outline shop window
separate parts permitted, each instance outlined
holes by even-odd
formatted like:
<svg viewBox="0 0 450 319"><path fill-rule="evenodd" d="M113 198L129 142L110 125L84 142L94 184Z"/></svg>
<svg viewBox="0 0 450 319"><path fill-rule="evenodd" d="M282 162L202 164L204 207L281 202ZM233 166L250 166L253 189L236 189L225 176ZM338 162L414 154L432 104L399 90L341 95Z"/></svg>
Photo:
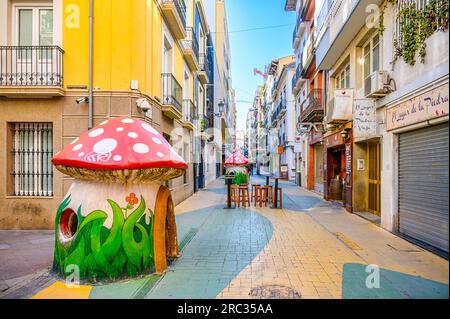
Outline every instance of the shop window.
<svg viewBox="0 0 450 319"><path fill-rule="evenodd" d="M53 131L51 123L9 123L10 132L9 145L11 155L9 167L11 179L10 177L9 193L14 196L39 196L46 197L53 196L53 170L51 160L53 153Z"/></svg>

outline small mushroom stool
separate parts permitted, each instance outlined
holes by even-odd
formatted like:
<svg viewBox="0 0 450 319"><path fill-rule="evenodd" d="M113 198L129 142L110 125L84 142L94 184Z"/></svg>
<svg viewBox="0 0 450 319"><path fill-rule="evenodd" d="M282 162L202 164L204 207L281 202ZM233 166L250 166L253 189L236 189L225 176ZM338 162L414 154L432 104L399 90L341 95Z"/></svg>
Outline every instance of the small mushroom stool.
<svg viewBox="0 0 450 319"><path fill-rule="evenodd" d="M239 208L241 203L243 207L247 207L247 203L249 208L251 204L250 203L249 190L248 185L239 185L239 198L238 207L239 205Z"/></svg>
<svg viewBox="0 0 450 319"><path fill-rule="evenodd" d="M277 208L282 208L282 188L279 187L276 189L277 193L277 197L276 195L277 201ZM274 193L273 199L275 199L275 195ZM275 205L275 203L272 204ZM275 189L274 192L275 194Z"/></svg>
<svg viewBox="0 0 450 319"><path fill-rule="evenodd" d="M255 197L255 190L262 185L258 184L252 184L251 187L251 196L253 201Z"/></svg>
<svg viewBox="0 0 450 319"><path fill-rule="evenodd" d="M262 187L262 195L260 199L260 206L262 206L262 202L264 202L265 206L272 202L273 194L273 189L271 185L266 185Z"/></svg>

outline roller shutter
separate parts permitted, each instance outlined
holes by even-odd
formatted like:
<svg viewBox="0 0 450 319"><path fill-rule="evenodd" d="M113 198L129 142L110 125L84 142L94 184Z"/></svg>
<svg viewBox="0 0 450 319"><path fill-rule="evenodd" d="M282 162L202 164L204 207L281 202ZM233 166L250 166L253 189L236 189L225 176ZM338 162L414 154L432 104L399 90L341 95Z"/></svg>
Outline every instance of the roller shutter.
<svg viewBox="0 0 450 319"><path fill-rule="evenodd" d="M399 232L411 238L432 246L448 253L449 249L449 125L448 123L399 134Z"/></svg>

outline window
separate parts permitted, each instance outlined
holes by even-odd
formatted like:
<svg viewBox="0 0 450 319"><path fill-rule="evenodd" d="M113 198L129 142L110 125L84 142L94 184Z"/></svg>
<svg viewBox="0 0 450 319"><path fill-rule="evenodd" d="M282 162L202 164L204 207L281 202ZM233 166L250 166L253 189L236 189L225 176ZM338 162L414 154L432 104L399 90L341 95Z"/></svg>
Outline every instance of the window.
<svg viewBox="0 0 450 319"><path fill-rule="evenodd" d="M51 123L10 123L11 133L11 149L12 158L11 162L12 190L12 195L17 196L53 196L53 171L51 161L53 154L53 135Z"/></svg>
<svg viewBox="0 0 450 319"><path fill-rule="evenodd" d="M346 64L348 65L342 69L335 78L335 88L338 89L345 89L350 88L350 64Z"/></svg>
<svg viewBox="0 0 450 319"><path fill-rule="evenodd" d="M377 33L371 37L363 47L363 56L364 64L363 68L364 68L363 72L364 80L372 73L380 69L380 37L378 33Z"/></svg>
<svg viewBox="0 0 450 319"><path fill-rule="evenodd" d="M21 7L17 7L16 14L16 41L19 46L44 46L53 45L53 9L50 7L35 8Z"/></svg>

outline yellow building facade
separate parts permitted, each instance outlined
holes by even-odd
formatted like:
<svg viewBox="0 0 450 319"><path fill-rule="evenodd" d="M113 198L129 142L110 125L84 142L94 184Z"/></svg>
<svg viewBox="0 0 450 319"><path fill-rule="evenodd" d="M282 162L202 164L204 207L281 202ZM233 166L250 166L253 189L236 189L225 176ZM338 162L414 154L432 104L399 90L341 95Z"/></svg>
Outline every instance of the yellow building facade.
<svg viewBox="0 0 450 319"><path fill-rule="evenodd" d="M50 163L51 156L88 129L112 117L121 116L138 117L150 123L165 136L175 149L190 165L186 175L170 182L175 204L182 201L194 192L198 170L193 162L199 136L198 119L203 113L208 80L206 60L206 41L209 31L202 2L198 0L137 0L115 1L63 0L44 1L0 0L0 139L3 146L0 152L1 167L7 168L0 172L0 229L39 229L52 228L56 208L73 180L53 169Z"/></svg>

